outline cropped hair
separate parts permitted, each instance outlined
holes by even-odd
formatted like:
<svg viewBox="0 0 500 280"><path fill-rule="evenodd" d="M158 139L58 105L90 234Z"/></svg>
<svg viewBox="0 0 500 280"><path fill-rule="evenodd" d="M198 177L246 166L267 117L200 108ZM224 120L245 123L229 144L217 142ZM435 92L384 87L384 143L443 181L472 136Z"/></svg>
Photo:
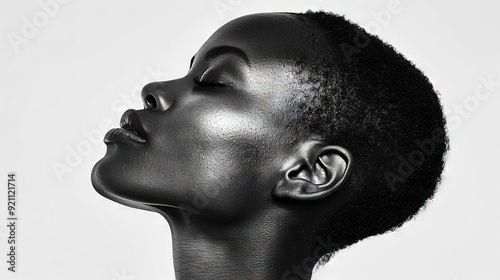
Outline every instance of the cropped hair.
<svg viewBox="0 0 500 280"><path fill-rule="evenodd" d="M305 35L310 47L301 58L294 62L294 67L302 85L309 85L297 92L297 99L300 103L299 114L296 124L307 133L317 135L330 144L342 146L350 151L354 159L354 169L347 184L355 192L347 206L341 213L332 213L326 227L320 231L324 238L328 237L339 246L323 255L320 264L324 264L338 250L367 237L396 229L415 215L433 196L441 179L448 142L445 119L438 94L427 77L410 61L388 44L342 16L322 11L303 13L293 13L294 17L304 24Z"/></svg>

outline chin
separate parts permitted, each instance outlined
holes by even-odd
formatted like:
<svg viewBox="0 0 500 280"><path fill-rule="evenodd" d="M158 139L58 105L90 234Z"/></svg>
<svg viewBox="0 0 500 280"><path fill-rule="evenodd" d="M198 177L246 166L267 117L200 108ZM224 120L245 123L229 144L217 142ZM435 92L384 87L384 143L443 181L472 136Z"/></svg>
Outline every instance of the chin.
<svg viewBox="0 0 500 280"><path fill-rule="evenodd" d="M113 164L113 160L106 156L97 162L93 168L91 174L91 181L94 188L99 194L107 198L120 203L124 200L133 200L129 193L131 189L125 184L123 176L119 175L124 173L116 170L118 164Z"/></svg>
<svg viewBox="0 0 500 280"><path fill-rule="evenodd" d="M108 186L110 185L105 183L107 178L106 178L104 169L106 159L104 158L100 160L94 165L94 166L91 173L91 182L95 190L101 195L109 199L113 200L117 197L116 196Z"/></svg>
<svg viewBox="0 0 500 280"><path fill-rule="evenodd" d="M136 208L144 209L153 205L174 206L180 203L188 203L182 199L185 195L182 190L169 185L163 185L159 186L158 178L151 178L150 172L141 163L119 155L108 152L105 156L94 165L91 174L91 182L95 190L102 196L115 202ZM167 180L161 180L163 183Z"/></svg>
<svg viewBox="0 0 500 280"><path fill-rule="evenodd" d="M137 200L131 199L131 197L120 194L119 187L120 189L120 184L116 182L112 183L110 182L115 181L108 175L112 176L113 172L108 173L106 170L106 163L107 159L103 158L95 164L92 170L91 175L91 181L94 188L99 194L108 199L118 203L129 207L151 211L154 211L154 209L146 204Z"/></svg>

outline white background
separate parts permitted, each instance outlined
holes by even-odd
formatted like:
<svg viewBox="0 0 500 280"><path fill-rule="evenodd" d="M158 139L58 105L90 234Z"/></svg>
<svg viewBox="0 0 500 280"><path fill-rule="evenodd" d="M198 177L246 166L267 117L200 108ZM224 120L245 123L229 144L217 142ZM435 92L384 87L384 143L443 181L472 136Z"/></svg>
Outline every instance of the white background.
<svg viewBox="0 0 500 280"><path fill-rule="evenodd" d="M181 77L187 72L190 58L215 29L234 18L250 13L274 11L302 11L321 8L341 14L378 34L421 68L439 91L450 119L451 146L443 182L435 198L423 213L396 232L371 238L344 250L314 275L314 279L439 279L443 280L500 279L500 231L499 140L500 70L499 3L494 1L417 1L405 0L351 1L256 1L244 0L174 1L90 1L74 0L44 9L38 1L4 1L0 1L0 119L2 130L0 140L0 177L5 190L0 190L0 279L152 280L174 278L170 234L167 223L157 214L129 208L103 198L93 190L90 180L91 167L105 154L99 123L110 121L115 128L125 108L141 108L138 91L149 81ZM17 171L19 190L18 273L7 272L6 175L8 171ZM494 80L497 84L488 90L480 80ZM57 175L53 166L67 166L66 173ZM97 142L85 135L99 136Z"/></svg>

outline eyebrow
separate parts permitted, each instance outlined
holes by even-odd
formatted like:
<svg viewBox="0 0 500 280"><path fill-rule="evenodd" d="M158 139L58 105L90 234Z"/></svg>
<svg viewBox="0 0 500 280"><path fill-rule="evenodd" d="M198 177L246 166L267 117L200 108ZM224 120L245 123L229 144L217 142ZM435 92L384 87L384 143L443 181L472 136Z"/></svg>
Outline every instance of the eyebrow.
<svg viewBox="0 0 500 280"><path fill-rule="evenodd" d="M245 61L248 66L250 66L250 62L247 55L240 49L236 47L230 46L218 46L216 47L211 49L206 53L205 58L206 61L214 58L224 54L233 54L240 57L241 58ZM190 64L190 68L191 68L195 58L195 56L194 55L191 59Z"/></svg>

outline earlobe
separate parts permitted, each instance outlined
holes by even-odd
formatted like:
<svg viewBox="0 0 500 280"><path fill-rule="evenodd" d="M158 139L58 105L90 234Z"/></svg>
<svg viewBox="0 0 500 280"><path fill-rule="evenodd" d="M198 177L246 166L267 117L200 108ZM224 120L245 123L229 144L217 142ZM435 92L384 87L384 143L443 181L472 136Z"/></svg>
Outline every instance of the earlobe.
<svg viewBox="0 0 500 280"><path fill-rule="evenodd" d="M345 184L348 179L352 169L353 162L353 158L350 152L346 149L342 147L333 145L325 146L318 144L313 145L308 145L299 153L294 158L294 164L288 167L285 171L281 179L273 189L272 193L275 198L288 198L298 200L315 200L324 198L332 194Z"/></svg>

